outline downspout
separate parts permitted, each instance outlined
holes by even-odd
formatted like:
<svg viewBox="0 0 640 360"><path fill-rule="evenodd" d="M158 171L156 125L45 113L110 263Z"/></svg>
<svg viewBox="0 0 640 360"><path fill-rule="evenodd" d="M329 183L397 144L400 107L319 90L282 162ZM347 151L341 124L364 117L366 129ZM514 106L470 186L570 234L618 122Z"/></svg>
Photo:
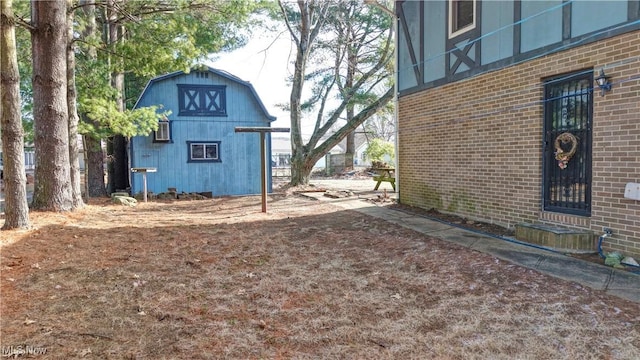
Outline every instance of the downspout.
<svg viewBox="0 0 640 360"><path fill-rule="evenodd" d="M601 258L605 259L606 257L603 252L602 247L602 245L606 237L608 237L612 235L612 230L608 228L603 228L604 234L600 236L598 240L597 249L598 253Z"/></svg>
<svg viewBox="0 0 640 360"><path fill-rule="evenodd" d="M597 250L599 255L602 259L606 259L606 257L602 249L602 245L605 239L610 236L612 235L612 230L609 228L604 227L606 228L603 228L604 234L599 237L597 245ZM633 270L629 270L633 273L640 274L640 266L635 265L626 263L623 265L625 266L633 268Z"/></svg>
<svg viewBox="0 0 640 360"><path fill-rule="evenodd" d="M397 15L397 2L394 1L393 23L392 30L394 38L394 74L395 78L394 85L394 132L395 137L394 141L395 153L395 183L398 203L400 203L400 195L399 166L399 132L398 128L399 123L398 94L399 68L398 59L399 46L398 31L399 26L398 25L399 19Z"/></svg>

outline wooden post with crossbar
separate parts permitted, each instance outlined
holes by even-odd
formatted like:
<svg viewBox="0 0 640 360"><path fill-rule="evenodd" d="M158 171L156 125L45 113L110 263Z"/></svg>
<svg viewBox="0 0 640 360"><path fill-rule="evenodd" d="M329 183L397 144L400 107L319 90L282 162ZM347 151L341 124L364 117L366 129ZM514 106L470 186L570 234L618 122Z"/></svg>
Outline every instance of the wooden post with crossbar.
<svg viewBox="0 0 640 360"><path fill-rule="evenodd" d="M267 208L267 175L266 148L265 134L273 132L288 132L291 130L288 128L282 128L260 127L236 127L234 132L255 132L260 133L261 162L261 184L262 206L262 212L266 214Z"/></svg>

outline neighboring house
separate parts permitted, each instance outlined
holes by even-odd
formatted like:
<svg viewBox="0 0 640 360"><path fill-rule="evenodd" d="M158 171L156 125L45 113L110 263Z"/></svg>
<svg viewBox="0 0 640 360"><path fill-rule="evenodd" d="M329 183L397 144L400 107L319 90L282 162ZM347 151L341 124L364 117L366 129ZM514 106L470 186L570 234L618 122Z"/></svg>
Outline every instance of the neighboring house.
<svg viewBox="0 0 640 360"><path fill-rule="evenodd" d="M29 144L24 147L24 164L26 173L32 173L35 169L35 154L34 150L33 145ZM4 172L4 167L2 157L2 153L0 150L0 178L3 178ZM0 142L0 149L2 144Z"/></svg>
<svg viewBox="0 0 640 360"><path fill-rule="evenodd" d="M159 123L158 130L147 136L133 137L130 143L130 168L156 168L158 172L147 174L148 190L157 193L166 192L170 187L180 192L210 193L214 196L256 194L261 192L260 134L256 133L235 133L235 127L268 127L275 118L269 114L251 84L221 70L204 67L186 73L181 71L154 78L148 83L136 104L135 108L156 105L163 107L159 111L171 111L171 115ZM133 173L131 193L139 193L143 190L142 175ZM267 136L266 158L271 159L270 136ZM271 191L271 167L267 166L268 190Z"/></svg>
<svg viewBox="0 0 640 360"><path fill-rule="evenodd" d="M368 147L368 142L366 141L362 141L356 148L356 152L354 156L354 166L369 166L372 164L366 156L365 153Z"/></svg>
<svg viewBox="0 0 640 360"><path fill-rule="evenodd" d="M368 146L368 141L367 137L364 133L360 131L356 131L354 140L355 144L355 153L353 156L353 166L365 166L370 165L370 161L369 161L364 154ZM344 153L346 153L347 143L346 137L339 144L340 149Z"/></svg>
<svg viewBox="0 0 640 360"><path fill-rule="evenodd" d="M25 172L32 175L35 170L35 149L33 143L26 143L24 146L24 160ZM78 154L80 170L84 171L84 153L82 137L81 135L77 135L77 140L79 152ZM0 151L0 176L4 176L3 175L2 152ZM3 143L0 140L0 150Z"/></svg>
<svg viewBox="0 0 640 360"><path fill-rule="evenodd" d="M271 138L272 163L271 161L272 167L290 167L290 162L292 150L291 147L291 142L289 134L281 135L276 135L274 134Z"/></svg>
<svg viewBox="0 0 640 360"><path fill-rule="evenodd" d="M272 167L283 168L290 168L291 164L291 154L292 156L291 140L288 135L278 135L274 134L271 139L272 163ZM312 168L317 169L326 168L326 155L317 161ZM332 148L327 155L338 154L344 153L343 147L339 144ZM303 139L304 141L308 141L308 139Z"/></svg>
<svg viewBox="0 0 640 360"><path fill-rule="evenodd" d="M612 229L614 235L606 240L605 248L638 257L640 253L640 202L625 192L626 186L640 181L640 1L533 1L463 1L436 1L397 1L398 28L399 198L403 204L435 209L513 228L522 223L554 225L601 234L604 227ZM611 90L599 90L598 79L612 82Z"/></svg>
<svg viewBox="0 0 640 360"><path fill-rule="evenodd" d="M366 153L370 143L374 138L371 134L367 135L361 132L357 132L355 137L356 153L354 156L354 166L371 166L371 160L367 158ZM391 164L395 162L395 159L393 159L389 156L385 156L385 161Z"/></svg>

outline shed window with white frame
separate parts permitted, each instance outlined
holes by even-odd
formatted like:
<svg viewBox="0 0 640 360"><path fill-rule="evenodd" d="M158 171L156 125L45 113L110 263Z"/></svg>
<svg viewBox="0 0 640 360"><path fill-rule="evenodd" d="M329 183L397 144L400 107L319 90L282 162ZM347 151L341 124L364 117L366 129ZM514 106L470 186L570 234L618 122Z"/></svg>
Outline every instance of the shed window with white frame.
<svg viewBox="0 0 640 360"><path fill-rule="evenodd" d="M158 128L154 133L154 142L171 142L171 132L170 121L168 120L162 120L158 122Z"/></svg>
<svg viewBox="0 0 640 360"><path fill-rule="evenodd" d="M188 162L219 162L221 161L219 152L220 148L220 141L187 141L188 149L188 154L189 152Z"/></svg>

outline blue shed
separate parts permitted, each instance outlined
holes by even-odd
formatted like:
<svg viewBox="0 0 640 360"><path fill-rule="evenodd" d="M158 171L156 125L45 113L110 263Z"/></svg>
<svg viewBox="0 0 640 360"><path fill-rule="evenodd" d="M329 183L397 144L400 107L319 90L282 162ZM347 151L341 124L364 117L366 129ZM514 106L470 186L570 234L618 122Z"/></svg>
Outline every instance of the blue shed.
<svg viewBox="0 0 640 360"><path fill-rule="evenodd" d="M162 107L159 111L172 111L168 117L160 121L158 130L147 136L138 136L131 139L129 151L131 168L156 168L157 172L147 175L147 190L156 193L166 192L170 188L174 188L179 192L210 192L215 196L259 194L261 190L261 157L259 133L235 133L235 127L269 127L275 117L269 114L252 85L224 71L208 67L200 67L188 73L181 71L170 73L150 80L137 101L135 108L157 105ZM141 192L143 188L142 175L132 174L131 185L132 195ZM271 159L270 135L267 139L266 159ZM272 190L270 165L267 170L268 192Z"/></svg>

